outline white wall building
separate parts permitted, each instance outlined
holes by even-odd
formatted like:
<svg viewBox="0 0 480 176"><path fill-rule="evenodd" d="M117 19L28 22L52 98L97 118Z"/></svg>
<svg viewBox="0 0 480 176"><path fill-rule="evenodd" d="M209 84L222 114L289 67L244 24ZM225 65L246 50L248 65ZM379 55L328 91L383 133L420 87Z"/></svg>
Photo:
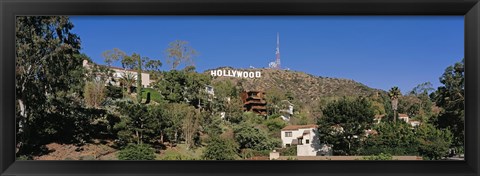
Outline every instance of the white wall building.
<svg viewBox="0 0 480 176"><path fill-rule="evenodd" d="M281 131L282 147L288 147L296 144L297 150L297 156L317 156L319 151L323 148L325 148L325 146L321 144L317 136L318 134L317 129L317 125L291 125L284 127Z"/></svg>
<svg viewBox="0 0 480 176"><path fill-rule="evenodd" d="M107 67L115 72L113 74L113 79L118 80L123 77L127 74L131 74L134 78L136 81L137 79L137 71L133 70L109 66L111 67ZM141 83L143 87L150 87L150 84L154 82L150 78L150 74L148 73L142 72L141 75L142 82ZM83 67L88 68L89 68L91 64L86 60L83 60ZM120 85L119 81L117 81L115 85ZM136 84L132 85L135 86L136 86Z"/></svg>
<svg viewBox="0 0 480 176"><path fill-rule="evenodd" d="M412 127L416 127L420 125L421 123L420 121L414 120L410 120L409 116L406 114L399 114L399 119L403 120L407 123L411 125Z"/></svg>
<svg viewBox="0 0 480 176"><path fill-rule="evenodd" d="M398 116L399 119L403 120L408 123L409 121L409 116L407 114L403 114L399 113Z"/></svg>

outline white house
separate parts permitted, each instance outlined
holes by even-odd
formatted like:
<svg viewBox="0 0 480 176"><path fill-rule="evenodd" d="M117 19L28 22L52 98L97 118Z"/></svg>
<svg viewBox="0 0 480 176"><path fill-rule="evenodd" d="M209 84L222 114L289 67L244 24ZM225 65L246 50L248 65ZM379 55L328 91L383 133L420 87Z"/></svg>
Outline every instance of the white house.
<svg viewBox="0 0 480 176"><path fill-rule="evenodd" d="M407 123L411 125L412 127L416 127L420 125L421 123L420 121L414 120L410 120L408 115L406 114L399 114L399 119L403 120Z"/></svg>
<svg viewBox="0 0 480 176"><path fill-rule="evenodd" d="M205 85L205 90L207 94L214 96L215 95L213 86L207 85L206 87Z"/></svg>
<svg viewBox="0 0 480 176"><path fill-rule="evenodd" d="M317 136L318 134L317 129L317 125L290 125L285 127L281 131L282 147L288 147L296 144L297 150L297 156L317 156L321 149L326 147L321 144Z"/></svg>
<svg viewBox="0 0 480 176"><path fill-rule="evenodd" d="M113 79L118 80L128 74L132 75L132 76L136 81L137 77L137 71L128 69L121 68L117 67L109 66L108 68L114 71L113 75ZM150 87L150 84L154 82L150 78L150 74L145 72L142 72L141 75L142 82L141 83L143 87ZM86 60L83 60L83 67L88 68L89 68L91 64ZM120 85L121 84L117 81L116 85Z"/></svg>
<svg viewBox="0 0 480 176"><path fill-rule="evenodd" d="M409 120L409 123L412 127L416 127L420 125L421 123L422 122L418 121L411 120L410 122Z"/></svg>
<svg viewBox="0 0 480 176"><path fill-rule="evenodd" d="M399 112L398 117L399 119L403 120L408 123L409 121L409 116L406 114L400 114Z"/></svg>

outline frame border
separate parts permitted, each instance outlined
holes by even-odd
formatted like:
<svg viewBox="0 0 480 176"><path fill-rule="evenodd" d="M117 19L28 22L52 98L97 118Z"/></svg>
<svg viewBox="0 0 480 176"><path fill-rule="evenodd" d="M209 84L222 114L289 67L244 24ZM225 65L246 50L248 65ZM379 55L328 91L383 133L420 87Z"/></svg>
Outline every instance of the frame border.
<svg viewBox="0 0 480 176"><path fill-rule="evenodd" d="M0 65L0 176L13 175L135 175L272 175L327 175L356 175L360 176L373 175L435 175L444 176L451 175L478 176L480 167L480 138L478 128L480 124L478 119L479 111L479 93L480 45L480 5L479 0L327 0L231 0L227 1L223 0L116 0L95 1L91 0L70 0L66 1L54 0L0 0L0 24L1 28L0 35L1 43L0 52L1 56ZM15 18L19 15L465 15L465 70L466 78L465 123L465 148L466 152L465 161L15 161L15 102L15 60ZM302 172L295 168L310 168Z"/></svg>

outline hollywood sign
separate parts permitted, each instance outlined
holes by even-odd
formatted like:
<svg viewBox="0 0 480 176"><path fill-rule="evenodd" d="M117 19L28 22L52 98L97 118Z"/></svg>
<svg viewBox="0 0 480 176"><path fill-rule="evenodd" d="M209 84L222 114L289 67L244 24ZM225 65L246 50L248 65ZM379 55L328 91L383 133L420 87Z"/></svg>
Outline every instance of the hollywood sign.
<svg viewBox="0 0 480 176"><path fill-rule="evenodd" d="M219 76L230 77L248 78L260 78L261 76L261 72L259 71L247 71L229 70L211 70L211 75L215 77Z"/></svg>

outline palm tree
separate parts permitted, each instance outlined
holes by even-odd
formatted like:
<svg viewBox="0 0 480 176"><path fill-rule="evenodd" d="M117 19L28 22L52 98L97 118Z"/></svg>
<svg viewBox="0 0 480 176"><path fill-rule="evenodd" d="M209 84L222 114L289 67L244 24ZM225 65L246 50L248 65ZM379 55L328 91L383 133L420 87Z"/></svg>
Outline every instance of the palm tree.
<svg viewBox="0 0 480 176"><path fill-rule="evenodd" d="M125 72L122 75L121 79L120 77L120 82L124 87L125 85L127 89L127 93L130 94L131 92L131 88L136 82L136 78L134 74L129 72Z"/></svg>
<svg viewBox="0 0 480 176"><path fill-rule="evenodd" d="M398 99L400 95L401 97L401 93L398 87L395 86L393 87L389 90L389 96L391 100L392 106L393 111L394 109L394 123L396 123L396 113L398 106Z"/></svg>

